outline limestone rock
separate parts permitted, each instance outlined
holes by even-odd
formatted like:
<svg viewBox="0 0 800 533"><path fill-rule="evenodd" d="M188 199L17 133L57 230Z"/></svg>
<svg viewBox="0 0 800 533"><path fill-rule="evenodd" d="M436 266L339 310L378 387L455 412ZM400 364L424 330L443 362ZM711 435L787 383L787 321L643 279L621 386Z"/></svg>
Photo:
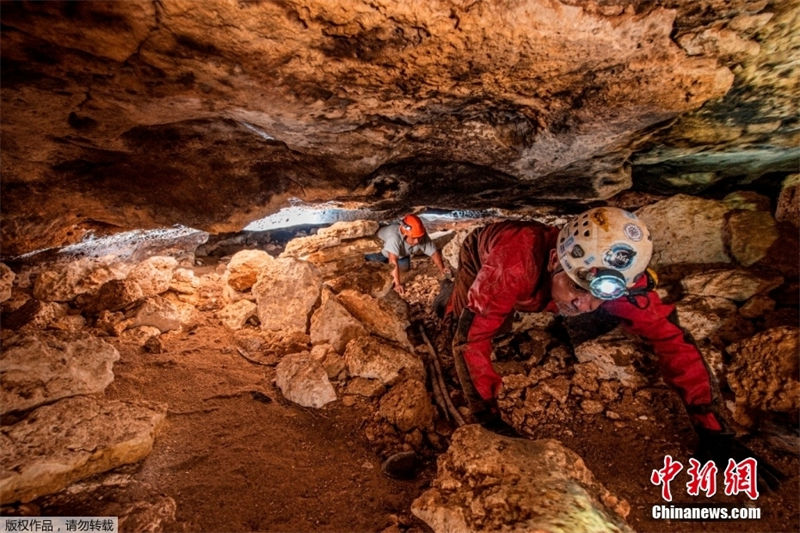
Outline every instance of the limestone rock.
<svg viewBox="0 0 800 533"><path fill-rule="evenodd" d="M342 241L335 235L321 235L317 234L308 236L295 238L288 242L284 250L279 257L282 258L296 258L306 260L310 254L314 253L320 250L336 247Z"/></svg>
<svg viewBox="0 0 800 533"><path fill-rule="evenodd" d="M125 329L131 325L131 319L126 319L122 312L112 312L104 310L99 313L95 322L95 327L112 336L120 336Z"/></svg>
<svg viewBox="0 0 800 533"><path fill-rule="evenodd" d="M433 429L434 408L424 383L417 379L409 379L395 385L381 398L377 412L377 416L382 418L392 424L402 432L409 432L415 429L428 430Z"/></svg>
<svg viewBox="0 0 800 533"><path fill-rule="evenodd" d="M725 373L725 359L722 351L711 345L704 345L698 346L698 350L713 376L718 383L724 383L726 378Z"/></svg>
<svg viewBox="0 0 800 533"><path fill-rule="evenodd" d="M43 301L69 302L80 294L96 291L102 284L113 279L124 279L131 266L118 262L114 257L106 256L99 258L84 258L66 263L56 264L40 272L34 283L33 293L36 298Z"/></svg>
<svg viewBox="0 0 800 533"><path fill-rule="evenodd" d="M336 296L328 290L324 290L322 294L322 302L320 306L311 317L310 337L313 344L330 344L337 352L342 353L350 340L357 337L364 336L368 334L364 326L349 313L338 301Z"/></svg>
<svg viewBox="0 0 800 533"><path fill-rule="evenodd" d="M768 293L783 284L783 278L778 275L757 274L744 269L713 269L689 275L681 280L681 284L685 292L692 295L720 297L739 302L747 300L755 295Z"/></svg>
<svg viewBox="0 0 800 533"><path fill-rule="evenodd" d="M347 289L366 294L377 298L389 292L392 287L391 269L389 265L373 262L362 262L357 268L347 269L343 272L325 281L325 285L334 292L337 293Z"/></svg>
<svg viewBox="0 0 800 533"><path fill-rule="evenodd" d="M315 267L308 262L287 258L275 260L267 268L262 270L257 281L252 290L255 295L258 308L258 315L262 329L276 331L307 332L309 316L320 295L321 287L321 276Z"/></svg>
<svg viewBox="0 0 800 533"><path fill-rule="evenodd" d="M725 196L722 201L732 210L763 211L769 211L771 206L770 198L752 191L736 191Z"/></svg>
<svg viewBox="0 0 800 533"><path fill-rule="evenodd" d="M84 331L87 323L86 319L81 314L70 314L68 313L61 316L57 317L48 324L49 329L57 330L69 333L78 333Z"/></svg>
<svg viewBox="0 0 800 533"><path fill-rule="evenodd" d="M344 358L350 375L379 380L385 384L390 385L396 382L402 371L410 377L425 379L425 370L422 361L410 353L374 337L367 336L353 339L348 344L344 354Z"/></svg>
<svg viewBox="0 0 800 533"><path fill-rule="evenodd" d="M334 379L342 377L346 374L346 365L342 356L335 350L333 346L326 344L317 344L311 348L311 357L322 365L330 379Z"/></svg>
<svg viewBox="0 0 800 533"><path fill-rule="evenodd" d="M171 304L175 309L175 315L184 329L189 329L198 324L203 322L204 318L203 314L199 312L195 306L189 303L183 301L174 293L167 292L163 294L162 298Z"/></svg>
<svg viewBox="0 0 800 533"><path fill-rule="evenodd" d="M118 401L103 401L90 397L74 397L40 407L15 424L4 429L0 436L0 503L27 502L45 494L56 492L73 482L124 464L134 463L147 456L152 449L155 433L166 415L163 408L137 405Z"/></svg>
<svg viewBox="0 0 800 533"><path fill-rule="evenodd" d="M790 223L797 227L800 223L800 174L792 174L784 180L777 204L775 215L775 219L782 222L785 221Z"/></svg>
<svg viewBox="0 0 800 533"><path fill-rule="evenodd" d="M15 310L4 314L2 321L3 328L14 330L24 329L25 330L39 330L49 328L57 322L67 316L69 308L66 304L55 302L43 302L33 298Z"/></svg>
<svg viewBox="0 0 800 533"><path fill-rule="evenodd" d="M347 382L346 394L364 396L369 398L382 395L386 390L386 388L380 380L357 377Z"/></svg>
<svg viewBox="0 0 800 533"><path fill-rule="evenodd" d="M98 290L94 297L88 296L84 298L79 297L80 303L85 311L96 313L103 310L116 311L122 310L141 300L145 297L142 289L139 283L128 279L120 280L115 279L104 283Z"/></svg>
<svg viewBox="0 0 800 533"><path fill-rule="evenodd" d="M63 509L78 506L91 510L98 516L117 516L120 530L142 533L151 533L175 528L177 505L174 499L163 494L158 487L133 478L130 474L110 473L108 474L76 482L60 492L42 497L41 502L46 507Z"/></svg>
<svg viewBox="0 0 800 533"><path fill-rule="evenodd" d="M370 333L410 348L410 344L406 330L410 325L407 319L403 319L388 303L381 299L377 299L364 294L355 292L351 290L344 290L338 294L338 300L352 316L362 323Z"/></svg>
<svg viewBox="0 0 800 533"><path fill-rule="evenodd" d="M177 261L174 257L160 256L153 256L137 264L127 275L126 280L127 281L136 283L140 288L144 298L161 294L169 289L173 277L173 273L177 266Z"/></svg>
<svg viewBox="0 0 800 533"><path fill-rule="evenodd" d="M735 420L749 426L752 422L748 412L755 410L793 413L800 407L800 383L798 379L800 344L800 330L796 327L780 327L767 330L739 343L729 346L727 350L733 359L727 375L728 382L735 395L736 407Z"/></svg>
<svg viewBox="0 0 800 533"><path fill-rule="evenodd" d="M337 277L354 270L359 270L365 265L364 254L380 251L380 240L375 237L365 237L345 242L305 254L300 257L316 266L325 279ZM330 237L325 239L330 242Z"/></svg>
<svg viewBox="0 0 800 533"><path fill-rule="evenodd" d="M503 377L503 385L497 403L504 419L521 433L533 434L533 430L542 423L549 422L563 423L567 417L575 417L574 413L563 404L571 391L570 383L566 382L563 376L555 376L540 369L536 369L527 376L520 374L512 374ZM595 380L595 391L597 385Z"/></svg>
<svg viewBox="0 0 800 533"><path fill-rule="evenodd" d="M225 291L226 284L223 279L223 276L217 273L209 273L199 277L197 281L197 287L195 291L187 292L180 291L176 293L179 299L184 302L192 305L200 311L215 311L223 308L228 302Z"/></svg>
<svg viewBox="0 0 800 533"><path fill-rule="evenodd" d="M737 306L728 299L709 296L693 296L689 295L675 304L679 325L690 333L694 339L704 339L721 328L729 320L737 315Z"/></svg>
<svg viewBox="0 0 800 533"><path fill-rule="evenodd" d="M339 221L325 228L321 228L317 231L317 235L323 237L334 237L340 240L338 242L374 235L377 231L379 227L378 221L370 220L356 220L354 221Z"/></svg>
<svg viewBox="0 0 800 533"><path fill-rule="evenodd" d="M287 245L280 257L293 257L307 260L314 253L324 249L338 247L344 240L351 240L374 235L378 228L378 222L370 220L358 220L356 221L339 221L325 228L319 229L315 235L293 239Z"/></svg>
<svg viewBox="0 0 800 533"><path fill-rule="evenodd" d="M177 306L168 299L160 296L156 296L148 299L141 305L128 325L128 327L146 326L152 326L157 328L162 332L180 329L183 322L181 312Z"/></svg>
<svg viewBox="0 0 800 533"><path fill-rule="evenodd" d="M186 268L176 268L173 272L173 274L169 289L175 293L184 294L193 294L198 290L200 283L199 279L195 274L193 270Z"/></svg>
<svg viewBox="0 0 800 533"><path fill-rule="evenodd" d="M257 316L257 308L256 304L248 300L242 300L228 305L216 313L218 317L228 328L235 330L243 328L250 318Z"/></svg>
<svg viewBox="0 0 800 533"><path fill-rule="evenodd" d="M455 271L459 265L459 255L461 246L466 238L473 230L480 226L476 225L473 227L459 230L454 232L455 234L441 250L443 258L451 267Z"/></svg>
<svg viewBox="0 0 800 533"><path fill-rule="evenodd" d="M308 339L304 338L295 344L296 338L274 337L272 333L248 328L232 331L237 351L246 358L270 366L275 366L286 353L297 353L308 349Z"/></svg>
<svg viewBox="0 0 800 533"><path fill-rule="evenodd" d="M744 266L750 266L767 256L767 252L779 236L775 221L770 213L765 211L735 211L729 214L727 226L729 235L729 247L732 255L738 263Z"/></svg>
<svg viewBox="0 0 800 533"><path fill-rule="evenodd" d="M567 532L631 532L624 519L629 509L627 502L619 500L596 481L579 456L556 441L516 439L499 436L474 424L456 429L446 454L439 456L437 474L432 487L413 502L411 511L437 533L505 531L514 532L530 531Z"/></svg>
<svg viewBox="0 0 800 533"><path fill-rule="evenodd" d="M738 32L725 29L713 28L705 28L698 32L684 33L678 40L679 44L686 50L689 55L721 55L739 59L749 56L756 56L760 50L759 45L754 41L741 37Z"/></svg>
<svg viewBox="0 0 800 533"><path fill-rule="evenodd" d="M337 399L336 393L328 378L326 371L320 363L311 357L310 352L301 352L284 356L276 367L276 384L287 399L300 405L307 407L319 408Z"/></svg>
<svg viewBox="0 0 800 533"><path fill-rule="evenodd" d="M583 412L590 415L602 413L605 409L605 406L601 402L594 400L587 399L582 401L580 405Z"/></svg>
<svg viewBox="0 0 800 533"><path fill-rule="evenodd" d="M278 357L288 354L311 350L310 339L306 333L298 331L290 331L286 332L261 329L260 333L265 342L263 350L268 358Z"/></svg>
<svg viewBox="0 0 800 533"><path fill-rule="evenodd" d="M128 342L132 342L140 346L144 346L151 338L160 336L161 332L158 328L151 326L137 326L123 331L119 336L121 340Z"/></svg>
<svg viewBox="0 0 800 533"><path fill-rule="evenodd" d="M600 337L585 342L575 347L575 355L580 365L584 365L591 369L591 373L598 379L608 380L612 379L620 381L625 387L637 388L647 384L647 379L636 369L650 358L642 347L640 342L631 338L620 330L616 329Z"/></svg>
<svg viewBox="0 0 800 533"><path fill-rule="evenodd" d="M6 301L11 297L13 284L16 277L16 275L5 263L0 263L0 303Z"/></svg>
<svg viewBox="0 0 800 533"><path fill-rule="evenodd" d="M227 265L225 276L228 285L239 291L244 291L250 289L256 282L261 271L267 269L275 259L266 252L261 250L241 250L233 255Z"/></svg>
<svg viewBox="0 0 800 533"><path fill-rule="evenodd" d="M731 259L725 249L724 233L725 225L725 215L730 208L720 201L703 199L681 194L669 198L644 207L634 212L647 226L653 238L654 248L651 264L654 268L675 264L716 263L729 263Z"/></svg>
<svg viewBox="0 0 800 533"><path fill-rule="evenodd" d="M776 302L771 298L762 294L756 294L746 301L739 309L740 315L746 318L752 319L760 317L769 312L775 310Z"/></svg>
<svg viewBox="0 0 800 533"><path fill-rule="evenodd" d="M115 348L101 339L86 335L76 338L72 338L43 333L21 336L5 343L0 358L0 399L0 409L5 412L29 409L38 405L66 397L103 391L115 378L111 367L121 357Z"/></svg>

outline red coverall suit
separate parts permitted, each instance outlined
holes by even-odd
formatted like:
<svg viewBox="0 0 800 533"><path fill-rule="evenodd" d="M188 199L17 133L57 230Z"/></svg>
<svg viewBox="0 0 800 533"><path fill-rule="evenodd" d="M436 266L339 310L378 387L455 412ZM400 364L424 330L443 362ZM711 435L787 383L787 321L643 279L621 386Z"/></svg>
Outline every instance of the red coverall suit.
<svg viewBox="0 0 800 533"><path fill-rule="evenodd" d="M490 358L492 340L504 322L514 310L528 312L557 311L550 294L551 274L546 270L550 253L555 247L559 229L534 222L508 222L495 223L479 229L468 236L460 250L459 267L448 308L457 321L465 307L474 313L462 354L475 388L484 401L495 398L502 382L492 366ZM651 344L658 358L663 379L680 393L694 423L712 431L719 431L721 427L714 414L708 410L713 399L708 371L695 345L684 337L684 331L668 319L675 307L663 303L653 290L636 296L637 306L624 297L601 304L607 312L621 319L625 327ZM636 287L647 286L643 275Z"/></svg>

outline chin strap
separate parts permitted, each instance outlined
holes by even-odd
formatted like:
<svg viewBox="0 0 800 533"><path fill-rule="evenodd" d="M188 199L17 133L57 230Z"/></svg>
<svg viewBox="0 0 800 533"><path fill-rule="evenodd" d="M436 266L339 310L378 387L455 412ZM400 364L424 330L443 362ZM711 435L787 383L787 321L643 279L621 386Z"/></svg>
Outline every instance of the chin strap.
<svg viewBox="0 0 800 533"><path fill-rule="evenodd" d="M643 287L630 289L626 294L628 302L640 309L646 309L650 304L649 298L645 298L644 306L639 304L638 296L643 296L657 287L658 281L657 273L648 267L643 274L646 280L646 285Z"/></svg>

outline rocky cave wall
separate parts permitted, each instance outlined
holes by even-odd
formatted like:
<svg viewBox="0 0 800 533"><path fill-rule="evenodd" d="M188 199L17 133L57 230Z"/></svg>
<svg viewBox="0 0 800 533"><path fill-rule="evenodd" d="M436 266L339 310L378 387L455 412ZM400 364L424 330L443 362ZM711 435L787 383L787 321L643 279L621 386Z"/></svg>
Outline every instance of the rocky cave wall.
<svg viewBox="0 0 800 533"><path fill-rule="evenodd" d="M475 1L446 0L414 3L305 0L167 0L112 2L15 2L2 5L2 254L6 257L78 241L89 231L99 234L181 224L213 232L232 231L275 211L293 197L309 202L333 201L389 210L423 205L446 208L498 206L514 208L539 202L596 201L629 189L698 193L722 185L776 184L798 168L797 98L798 2L757 0Z"/></svg>

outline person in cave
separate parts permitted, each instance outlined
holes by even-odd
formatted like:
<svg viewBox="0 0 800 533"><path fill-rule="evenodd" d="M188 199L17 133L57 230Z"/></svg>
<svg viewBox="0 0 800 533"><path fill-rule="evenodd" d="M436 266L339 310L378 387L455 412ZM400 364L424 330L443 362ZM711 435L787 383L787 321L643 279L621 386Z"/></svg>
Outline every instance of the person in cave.
<svg viewBox="0 0 800 533"><path fill-rule="evenodd" d="M407 214L399 222L387 225L378 230L377 235L383 242L382 252L364 255L366 260L386 263L390 263L393 267L392 274L394 290L400 294L404 295L404 288L400 275L400 271L404 272L410 270L410 256L416 253L423 253L431 258L443 276L448 277L452 275L451 269L443 261L442 255L430 238L420 218L413 214Z"/></svg>
<svg viewBox="0 0 800 533"><path fill-rule="evenodd" d="M452 337L451 348L457 375L468 404L476 420L490 428L504 426L495 403L503 383L490 361L493 339L511 319L515 310L531 312L551 311L565 317L580 317L607 324L606 330L621 322L628 330L649 342L657 356L664 381L679 393L700 439L696 456L714 460L723 470L729 457L738 461L755 455L736 439L719 413L719 398L706 365L690 335L678 325L674 306L663 303L655 291L655 274L647 268L653 249L652 239L644 223L631 213L618 208L598 207L580 214L561 229L536 222L503 221L479 228L469 234L460 248L459 265L449 298L445 297L443 328ZM775 489L783 475L764 461L759 461L759 481Z"/></svg>

